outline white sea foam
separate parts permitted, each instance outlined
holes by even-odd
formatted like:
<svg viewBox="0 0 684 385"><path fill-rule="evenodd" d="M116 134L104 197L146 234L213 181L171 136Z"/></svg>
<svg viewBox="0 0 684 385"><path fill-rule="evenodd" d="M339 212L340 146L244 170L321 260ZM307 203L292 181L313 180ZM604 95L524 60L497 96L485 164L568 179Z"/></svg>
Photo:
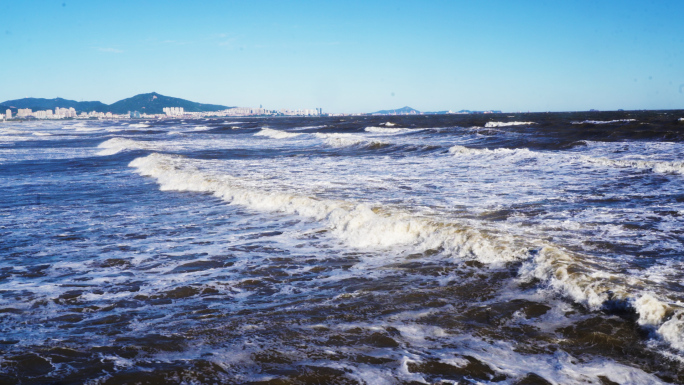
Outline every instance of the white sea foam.
<svg viewBox="0 0 684 385"><path fill-rule="evenodd" d="M258 136L264 136L269 137L275 139L287 139L296 137L302 134L300 133L294 133L277 130L265 127L263 127L260 132L253 135Z"/></svg>
<svg viewBox="0 0 684 385"><path fill-rule="evenodd" d="M351 245L362 248L375 247L411 246L421 250L436 249L444 249L451 257L476 259L484 263L497 264L527 257L525 249L514 246L507 237L496 237L454 224L439 223L399 212L383 213L382 208L372 208L364 204L341 201L327 200L282 192L271 192L247 186L239 179L224 175L214 175L200 171L193 166L185 165L182 159L160 154L153 154L143 158L137 158L129 164L142 175L154 177L164 190L208 192L226 201L258 210L294 214L324 222L334 234Z"/></svg>
<svg viewBox="0 0 684 385"><path fill-rule="evenodd" d="M385 134L395 134L402 133L410 131L409 129L405 128L401 128L397 127L393 128L381 127L370 126L365 128L366 133L367 132Z"/></svg>
<svg viewBox="0 0 684 385"><path fill-rule="evenodd" d="M684 118L679 118L678 121L684 121Z"/></svg>
<svg viewBox="0 0 684 385"><path fill-rule="evenodd" d="M601 121L595 120L575 121L571 122L571 124L610 124L621 123L634 122L637 120L633 119L617 119L619 120Z"/></svg>
<svg viewBox="0 0 684 385"><path fill-rule="evenodd" d="M129 127L138 128L146 128L150 127L150 126L146 124L139 123L137 124L130 124Z"/></svg>
<svg viewBox="0 0 684 385"><path fill-rule="evenodd" d="M489 128L504 127L513 126L526 125L530 125L537 124L534 122L522 122L518 121L510 122L500 122L492 121L487 123L486 122L485 127Z"/></svg>
<svg viewBox="0 0 684 385"><path fill-rule="evenodd" d="M387 122L383 123L380 123L380 126L392 127L397 125L396 124L391 122Z"/></svg>
<svg viewBox="0 0 684 385"><path fill-rule="evenodd" d="M32 134L32 135L37 136L52 136L52 134L44 132L35 132L33 133Z"/></svg>
<svg viewBox="0 0 684 385"><path fill-rule="evenodd" d="M204 131L209 130L212 128L207 126L201 125L199 125L193 128L194 131Z"/></svg>

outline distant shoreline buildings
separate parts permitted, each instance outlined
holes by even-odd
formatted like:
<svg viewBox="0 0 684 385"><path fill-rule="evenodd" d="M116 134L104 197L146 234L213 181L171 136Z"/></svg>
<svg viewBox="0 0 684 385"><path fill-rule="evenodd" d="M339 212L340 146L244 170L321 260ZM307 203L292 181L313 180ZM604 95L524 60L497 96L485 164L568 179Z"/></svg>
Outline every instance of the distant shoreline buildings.
<svg viewBox="0 0 684 385"><path fill-rule="evenodd" d="M57 107L54 112L51 110L45 110L33 111L28 108L22 109L18 109L14 120L38 119L42 120L75 119L150 119L183 118L226 117L261 116L323 116L322 108L289 110L290 109L271 110L260 108L238 107L230 108L223 110L207 112L186 112L183 107L163 107L163 114L148 114L137 111L129 111L128 114L113 114L110 112L99 112L95 111L78 113L74 108L61 108ZM0 114L0 119L5 120L11 120L13 118L11 109L7 109L5 114Z"/></svg>
<svg viewBox="0 0 684 385"><path fill-rule="evenodd" d="M322 108L308 109L286 109L274 110L260 108L242 107L235 107L217 111L195 112L185 111L183 107L164 107L161 114L149 114L137 111L130 111L126 114L117 114L94 111L77 113L76 108L63 108L57 107L54 111L49 109L45 110L33 111L29 108L20 108L14 116L11 110L7 109L4 115L0 113L0 120L21 120L34 119L47 120L70 119L158 119L185 118L189 119L198 118L223 117L296 116L306 117L329 116L382 116L427 115L476 114L483 114L502 113L497 110L479 111L463 110L455 112L450 110L435 112L423 112L407 107L395 110L387 110L370 113L339 113L335 114L331 113L324 114Z"/></svg>

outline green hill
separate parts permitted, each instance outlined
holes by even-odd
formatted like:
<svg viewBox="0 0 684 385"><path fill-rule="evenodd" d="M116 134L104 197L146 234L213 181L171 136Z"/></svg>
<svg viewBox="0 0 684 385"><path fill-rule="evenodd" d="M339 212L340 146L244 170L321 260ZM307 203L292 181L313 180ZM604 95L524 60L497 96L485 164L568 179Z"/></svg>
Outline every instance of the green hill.
<svg viewBox="0 0 684 385"><path fill-rule="evenodd" d="M178 98L169 97L153 92L152 93L142 94L118 101L108 106L110 112L120 114L130 111L138 111L142 113L155 114L163 114L163 107L182 107L187 112L203 112L224 110L230 108L222 105L204 104L198 103Z"/></svg>
<svg viewBox="0 0 684 385"><path fill-rule="evenodd" d="M117 114L125 114L131 111L139 111L140 113L157 114L163 114L163 107L181 107L187 112L206 112L223 110L231 107L221 105L205 104L189 101L184 99L169 97L153 92L152 93L142 94L118 101L110 105L97 101L90 101L80 102L59 98L50 99L34 98L28 98L13 100L8 100L0 104L7 107L2 108L2 114L9 107L15 113L17 108L31 108L33 111L59 108L69 108L73 107L78 113L95 111L100 112L111 112Z"/></svg>

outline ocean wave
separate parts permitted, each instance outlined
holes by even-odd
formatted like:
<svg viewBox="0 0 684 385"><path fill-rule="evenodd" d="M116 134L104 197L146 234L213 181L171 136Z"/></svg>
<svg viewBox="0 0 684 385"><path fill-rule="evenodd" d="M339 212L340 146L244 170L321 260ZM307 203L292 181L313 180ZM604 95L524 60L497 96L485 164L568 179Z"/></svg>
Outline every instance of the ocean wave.
<svg viewBox="0 0 684 385"><path fill-rule="evenodd" d="M297 215L326 223L328 228L339 238L356 247L383 248L395 246L412 246L421 250L441 249L454 258L475 259L483 263L494 264L518 260L526 257L526 249L516 247L505 238L497 237L455 224L447 223L440 223L398 212L384 212L382 208L352 202L328 200L282 192L271 192L248 186L243 180L225 175L215 175L201 171L191 165L185 164L185 159L156 153L133 161L128 165L135 168L139 174L155 178L160 185L160 190L190 191L210 193L228 202L261 211L278 212Z"/></svg>
<svg viewBox="0 0 684 385"><path fill-rule="evenodd" d="M314 126L308 126L298 127L295 129L299 130L312 129L320 128L324 128L329 127L326 125L318 125Z"/></svg>
<svg viewBox="0 0 684 385"><path fill-rule="evenodd" d="M410 130L406 128L402 128L394 127L396 128L379 127L371 126L365 128L365 131L368 132L386 134L395 134L402 133L410 131Z"/></svg>
<svg viewBox="0 0 684 385"><path fill-rule="evenodd" d="M116 137L108 140L97 146L97 147L103 149L96 154L104 156L113 155L126 150L134 150L138 149L151 150L158 147L149 142L138 141L130 139L124 138L120 138Z"/></svg>
<svg viewBox="0 0 684 385"><path fill-rule="evenodd" d="M198 125L193 128L194 131L206 131L211 129L213 128L208 126L202 125Z"/></svg>
<svg viewBox="0 0 684 385"><path fill-rule="evenodd" d="M374 140L351 134L329 133L331 134L315 133L314 136L325 141L328 146L335 147L348 147L355 146L369 148L378 148L390 146L390 143Z"/></svg>
<svg viewBox="0 0 684 385"><path fill-rule="evenodd" d="M517 121L511 122L499 122L494 121L490 122L487 122L484 127L487 128L506 127L511 126L528 125L532 125L537 123L533 122L521 122Z"/></svg>
<svg viewBox="0 0 684 385"><path fill-rule="evenodd" d="M103 128L97 127L92 127L78 126L77 128L75 125L75 131L80 132L95 132L103 130L101 129Z"/></svg>
<svg viewBox="0 0 684 385"><path fill-rule="evenodd" d="M200 162L174 156L154 153L134 160L130 164L140 175L154 177L160 185L160 190L189 191L209 193L227 202L262 211L292 214L322 222L337 237L352 246L362 248L385 248L398 247L404 250L408 247L419 251L440 250L444 256L458 260L475 260L491 266L501 266L516 261L523 261L517 273L521 282L539 281L541 286L567 297L593 310L617 308L632 308L638 316L638 324L654 333L674 348L684 352L684 310L675 302L668 300L668 293L658 293L656 284L647 280L626 276L620 266L613 267L592 257L571 252L544 241L518 238L508 234L486 232L454 223L437 221L395 210L347 201L332 200L281 191L270 191L245 180L227 175L209 173L198 169L193 162Z"/></svg>
<svg viewBox="0 0 684 385"><path fill-rule="evenodd" d="M517 149L499 148L491 150L486 148L483 149L471 148L459 145L455 145L449 148L449 152L454 155L495 155L502 156L521 155L527 157L535 157L539 155L538 153L529 150L525 148L521 149Z"/></svg>
<svg viewBox="0 0 684 385"><path fill-rule="evenodd" d="M649 170L656 173L667 174L680 174L684 175L684 161L665 161L643 160L615 159L611 159L603 157L594 157L586 155L538 153L525 148L519 149L515 149L499 148L491 150L486 148L483 149L471 148L459 145L454 145L448 150L452 155L510 156L537 157L545 156L559 158L564 158L568 161L579 161L590 164L608 167L623 168L631 168Z"/></svg>
<svg viewBox="0 0 684 385"><path fill-rule="evenodd" d="M581 159L587 163L596 164L610 167L627 168L643 169L658 173L667 174L684 174L684 161L662 161L640 160L616 159L603 158L603 157L598 158L586 156L582 156Z"/></svg>
<svg viewBox="0 0 684 385"><path fill-rule="evenodd" d="M609 311L632 308L638 316L637 323L647 330L654 332L660 339L679 351L684 353L684 310L678 302L668 303L666 294L656 294L647 290L656 286L652 283L632 277L625 277L619 272L610 271L605 263L592 260L588 257L564 251L557 247L547 245L540 249L534 259L524 263L519 272L519 276L523 281L540 280L553 290L562 294L594 311L605 309Z"/></svg>
<svg viewBox="0 0 684 385"><path fill-rule="evenodd" d="M150 126L146 124L139 123L137 124L130 124L129 127L138 128L146 128L150 127Z"/></svg>
<svg viewBox="0 0 684 385"><path fill-rule="evenodd" d="M52 134L44 132L33 132L32 135L37 136L52 136Z"/></svg>
<svg viewBox="0 0 684 385"><path fill-rule="evenodd" d="M386 123L382 123L378 124L381 126L390 127L396 126L396 124L391 122L384 122Z"/></svg>
<svg viewBox="0 0 684 385"><path fill-rule="evenodd" d="M263 127L260 132L253 135L258 136L264 136L269 137L275 139L287 139L296 137L302 134L300 133L292 133L273 129L265 127Z"/></svg>
<svg viewBox="0 0 684 385"><path fill-rule="evenodd" d="M582 124L598 124L596 125L605 124L626 123L630 122L634 122L637 120L633 119L617 119L619 120L601 121L596 120L574 121L570 123L575 125Z"/></svg>

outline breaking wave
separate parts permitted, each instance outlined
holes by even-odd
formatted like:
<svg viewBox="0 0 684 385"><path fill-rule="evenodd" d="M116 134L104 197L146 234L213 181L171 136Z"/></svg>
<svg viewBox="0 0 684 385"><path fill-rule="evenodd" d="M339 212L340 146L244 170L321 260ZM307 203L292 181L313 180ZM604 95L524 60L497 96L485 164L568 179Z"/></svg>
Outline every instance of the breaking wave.
<svg viewBox="0 0 684 385"><path fill-rule="evenodd" d="M369 148L378 148L390 146L392 144L384 142L365 138L357 135L349 134L332 133L328 134L319 133L315 133L314 136L325 141L326 144L332 147L348 147L355 146Z"/></svg>
<svg viewBox="0 0 684 385"><path fill-rule="evenodd" d="M248 181L226 175L218 175L200 170L184 158L155 153L132 161L129 166L135 168L139 174L155 178L160 185L160 190L189 191L209 193L227 202L261 211L287 213L323 222L333 234L350 245L363 248L409 247L424 251L439 250L449 258L474 260L495 266L517 261L524 261L519 271L521 281L539 280L552 290L560 293L594 310L613 307L631 307L638 315L638 323L643 327L654 332L676 349L684 350L684 312L677 304L666 301L667 295L652 292L656 286L647 281L626 277L621 273L588 256L575 254L541 241L522 241L511 236L480 231L454 223L440 222L409 214L347 201L328 200L280 191L269 191L255 186Z"/></svg>
<svg viewBox="0 0 684 385"><path fill-rule="evenodd" d="M302 134L300 133L292 133L273 129L264 127L257 133L253 135L258 136L264 136L269 137L275 139L287 139L296 137Z"/></svg>
<svg viewBox="0 0 684 385"><path fill-rule="evenodd" d="M397 127L393 128L381 127L370 126L365 128L365 131L368 132L386 134L395 134L402 133L410 131L409 129L405 128L401 128Z"/></svg>
<svg viewBox="0 0 684 385"><path fill-rule="evenodd" d="M680 174L684 175L684 161L663 161L641 160L615 159L611 159L603 157L594 157L583 155L568 154L566 155L535 152L525 148L519 149L515 149L499 148L491 150L486 148L482 149L465 147L460 145L450 147L449 152L454 155L511 156L536 157L545 156L561 157L569 161L579 160L585 163L607 167L643 169L662 174Z"/></svg>
<svg viewBox="0 0 684 385"><path fill-rule="evenodd" d="M123 151L130 150L139 150L137 149L150 150L155 149L158 147L149 142L140 141L124 138L120 138L116 137L108 140L98 145L98 148L103 149L96 154L105 156L109 155L113 155Z"/></svg>
<svg viewBox="0 0 684 385"><path fill-rule="evenodd" d="M459 145L455 145L448 149L450 154L457 155L502 155L506 156L517 155L522 155L526 157L535 157L539 155L539 154L529 150L525 148L521 149L517 149L499 148L491 150L486 148L483 149L471 148Z"/></svg>
<svg viewBox="0 0 684 385"><path fill-rule="evenodd" d="M608 124L623 123L634 122L637 120L633 119L618 119L620 120L600 121L596 120L574 121L570 123L575 125L582 124Z"/></svg>
<svg viewBox="0 0 684 385"><path fill-rule="evenodd" d="M523 248L517 248L508 240L450 223L440 223L402 213L385 212L381 207L372 208L365 204L342 201L327 200L282 192L271 192L248 186L247 182L227 175L215 175L201 171L191 165L186 165L184 159L155 153L132 161L129 166L136 168L139 174L154 177L161 186L161 190L190 191L210 193L230 203L245 206L255 210L293 214L325 222L330 230L337 236L351 245L359 247L372 247L413 246L420 250L443 249L452 257L475 259L483 263L501 263L525 258L527 251Z"/></svg>
<svg viewBox="0 0 684 385"><path fill-rule="evenodd" d="M487 122L484 127L489 128L504 127L513 126L526 125L530 125L537 124L534 122L521 122L515 121L513 122Z"/></svg>
<svg viewBox="0 0 684 385"><path fill-rule="evenodd" d="M597 158L586 156L582 156L581 159L588 163L601 165L611 167L626 168L630 168L650 170L653 172L665 174L684 174L684 161L675 161L671 162L665 161L635 160L612 159L606 158Z"/></svg>

